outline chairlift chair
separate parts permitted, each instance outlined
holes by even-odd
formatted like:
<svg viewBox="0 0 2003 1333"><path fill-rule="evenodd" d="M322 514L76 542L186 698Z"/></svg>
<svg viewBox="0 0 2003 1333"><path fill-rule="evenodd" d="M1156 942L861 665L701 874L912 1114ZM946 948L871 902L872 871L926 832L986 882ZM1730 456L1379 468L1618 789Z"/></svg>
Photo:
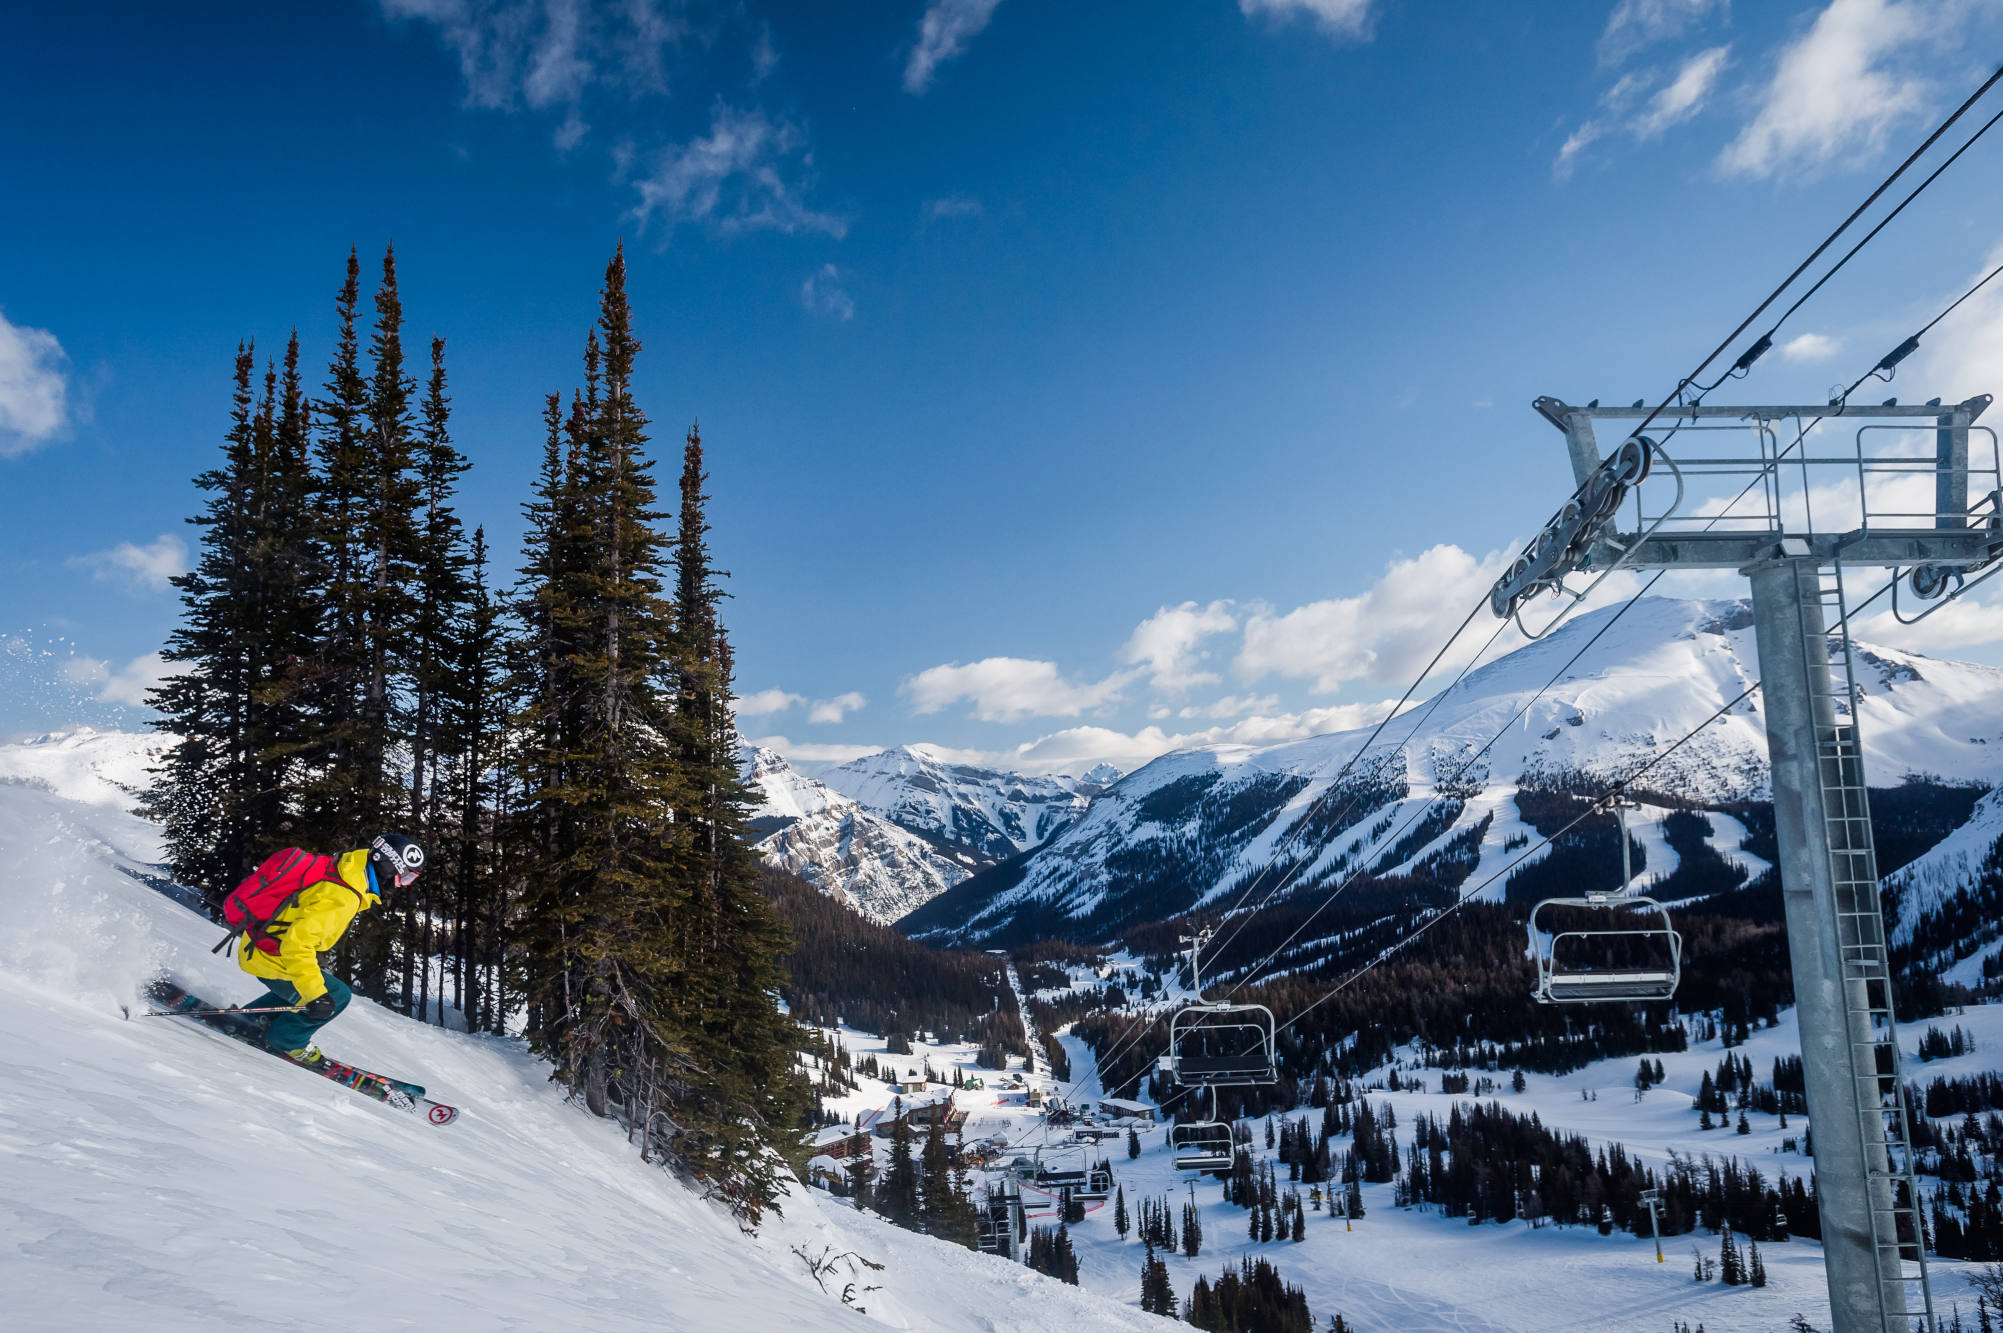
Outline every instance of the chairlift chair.
<svg viewBox="0 0 2003 1333"><path fill-rule="evenodd" d="M1534 996L1539 1003L1648 1002L1673 998L1680 980L1681 940L1664 906L1655 899L1626 891L1632 882L1626 812L1634 804L1621 797L1615 801L1622 862L1622 882L1618 893L1544 899L1534 906L1528 920L1529 942L1539 971ZM1595 914L1618 913L1605 928L1568 926L1550 932L1539 925L1550 913L1580 911Z"/></svg>
<svg viewBox="0 0 2003 1333"><path fill-rule="evenodd" d="M1178 1171L1210 1172L1228 1170L1234 1164L1236 1147L1232 1126L1217 1117L1217 1095L1213 1087L1211 1094L1211 1119L1179 1122L1171 1128L1169 1139L1174 1165Z"/></svg>
<svg viewBox="0 0 2003 1333"><path fill-rule="evenodd" d="M1170 1017L1168 1051L1158 1059L1158 1069L1175 1084L1187 1087L1261 1086L1277 1082L1276 1023L1268 1006L1205 1001L1200 988L1199 950L1211 935L1206 931L1190 939L1192 986L1197 999Z"/></svg>
<svg viewBox="0 0 2003 1333"><path fill-rule="evenodd" d="M1649 897L1595 895L1541 900L1531 912L1529 930L1539 972L1534 998L1541 1003L1646 1002L1673 999L1680 977L1681 940L1662 904ZM1635 924L1548 932L1540 928L1540 918L1561 908L1620 913L1640 920ZM1607 958L1614 941L1653 941L1644 951L1651 956L1638 961Z"/></svg>

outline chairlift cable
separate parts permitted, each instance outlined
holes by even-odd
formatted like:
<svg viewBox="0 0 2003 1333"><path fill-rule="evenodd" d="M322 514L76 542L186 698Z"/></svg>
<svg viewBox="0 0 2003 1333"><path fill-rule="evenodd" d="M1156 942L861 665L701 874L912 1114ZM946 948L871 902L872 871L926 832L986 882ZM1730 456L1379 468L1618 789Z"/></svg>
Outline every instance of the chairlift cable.
<svg viewBox="0 0 2003 1333"><path fill-rule="evenodd" d="M1784 312L1774 325L1775 331L1908 206L2003 117L2003 111L1999 111L1980 127L1951 155L1921 182ZM1997 72L2003 76L2003 68Z"/></svg>
<svg viewBox="0 0 2003 1333"><path fill-rule="evenodd" d="M1294 828L1273 851L1272 856L1222 916L1230 919L1277 864L1279 856L1298 839L1324 803L1334 796L1353 767L1367 754L1383 731L1398 716L1410 698L1476 618L1487 601L1485 596L1456 628L1355 753L1343 765L1328 786L1296 823ZM1507 621L1502 623L1449 684L1431 700L1405 739L1410 739L1508 627ZM1102 1067L1139 1040L1162 1020L1159 1013L1148 1022L1132 1028L1102 1056L1095 1055L1095 1064ZM1258 911L1273 901L1285 883L1285 878L1233 924L1227 936L1212 949L1217 955L1240 933ZM1083 1076L1070 1082L1063 1094L1067 1099L1083 1083ZM1355 794L1336 816L1338 820L1356 803Z"/></svg>
<svg viewBox="0 0 2003 1333"><path fill-rule="evenodd" d="M1656 420L1671 403L1680 399L1686 389L1695 384L1697 377L1729 347L1731 343L1756 321L1763 312L1767 309L1838 239L1923 155L1978 101L1990 91L2003 77L2003 66L2000 66L1958 107L1896 168L1843 220L1774 290L1709 354L1705 357L1691 373L1680 381L1676 389L1653 409L1646 418L1630 432L1630 436L1638 435ZM1881 232L1888 223L1909 204L1971 146L1999 119L2003 119L2003 112L1999 112L1983 125L1944 163L1931 174L1902 201L1886 218L1882 220L1826 273L1776 321L1773 329L1777 330L1786 319L1794 313L1823 285L1872 239ZM1397 711L1424 680L1440 659L1458 638L1479 611L1478 605L1454 632L1436 653L1433 659L1408 688L1397 704L1377 726L1370 737L1338 774L1337 779L1331 785L1328 792L1324 793L1324 800L1338 786L1349 770L1368 750L1385 726L1397 715ZM1095 1064L1102 1068L1108 1061L1151 1029L1160 1021L1158 1014L1154 1019L1137 1027L1111 1051L1105 1057L1095 1059ZM1284 879L1281 886L1277 886L1262 899L1260 904L1237 923L1232 932L1223 942L1227 945L1243 928L1260 908L1269 903L1278 895L1280 888L1284 886ZM1931 323L1921 330L1922 334L1931 328L1963 301L1971 296L1997 274L1993 272L1946 309ZM1270 862L1240 895L1238 899L1226 913L1236 912L1274 863ZM1740 359L1745 364L1734 368L1741 370L1749 369L1752 362L1771 345L1771 331L1756 346L1758 350ZM1641 590L1632 596L1616 615L1614 619L1625 612L1642 595L1648 591L1661 576L1662 571L1658 571ZM1728 512L1751 488L1750 484L1733 502L1712 519L1713 525ZM1293 836L1297 836L1299 829L1305 826L1314 813L1313 807L1303 818L1297 826L1297 833L1290 836L1288 842L1282 842L1282 849L1289 844ZM1846 390L1843 396L1847 398L1848 394L1870 377L1869 372ZM1352 875L1329 899L1324 901L1323 908L1341 891L1341 887L1345 887L1356 877ZM1270 960L1273 955L1269 955L1246 974L1247 979L1260 967ZM1233 986L1232 994L1236 994L1247 983L1242 980ZM1722 376L1720 380L1702 388L1701 392L1707 392L1723 381ZM1082 1081L1082 1077L1078 1080L1074 1080L1067 1091L1074 1091ZM1794 443L1798 444L1808 428L1804 427ZM1441 693L1441 698L1454 687L1450 685ZM1487 745L1493 745L1495 739L1499 739L1500 732L1497 737L1491 740ZM1612 624L1611 619L1606 627L1602 627L1602 632ZM1885 590L1881 589L1879 594L1874 594L1873 600ZM2003 272L2003 266L1999 266L1998 272ZM1285 943L1291 943L1293 936ZM1489 747L1484 745L1483 752ZM1282 949L1287 946L1283 942ZM1539 696L1544 692L1540 689ZM1316 908L1317 913L1322 909ZM1409 820L1405 827L1409 827ZM1301 928L1305 928L1306 921ZM1291 1019L1287 1026L1291 1026Z"/></svg>
<svg viewBox="0 0 2003 1333"><path fill-rule="evenodd" d="M1697 375L1707 366L1747 327L1783 292L1843 233L1920 157L1937 142L1940 138L1962 115L1988 92L1999 80L2003 80L2003 67L1999 67L1988 79L1913 152L1893 173L1872 192L1834 232L1790 274L1746 320L1708 357L1699 365L1697 369L1680 384L1676 392L1671 395L1672 399L1680 395L1682 391L1693 383ZM1772 334L1794 313L1840 270L1894 219L1926 189L1986 133L1999 119L2003 119L2003 111L1999 111L1976 130L1961 146L1922 181L1884 218L1879 221L1875 226L1848 251L1801 296L1785 311L1762 341L1770 345ZM1916 346L1918 338L1930 329L1962 302L1977 291L1999 272L2003 272L2003 265L1995 270L1951 305L1911 339L1908 342ZM1880 369L1885 366L1886 361L1890 361L1900 354L1896 351L1879 363L1879 366L1870 371L1849 386L1838 399L1839 403L1847 400L1848 396ZM1757 480L1751 482L1707 524L1704 530L1708 530L1729 513L1731 509L1751 491ZM1632 431L1630 435L1639 435L1663 410L1670 400L1666 399L1663 404L1657 406L1643 422ZM1231 933L1216 949L1220 954L1224 946L1229 944L1251 919L1249 914L1239 921ZM1807 426L1803 427L1793 442L1777 456L1776 461L1790 453L1796 445L1800 444L1807 432L1816 423L1812 422ZM1661 576L1660 571L1647 582L1647 584L1628 601L1630 605L1649 590ZM1262 901L1261 905L1271 902L1278 896L1285 883L1284 879L1281 884L1270 891ZM1242 976L1248 978L1262 966L1272 958L1270 954ZM1235 912L1250 892L1250 886L1245 894L1241 894L1239 901L1229 910ZM1247 983L1242 979L1233 986L1233 995ZM1502 733L1498 732L1497 736L1490 741L1477 756L1492 746ZM1297 829L1304 826L1314 813L1312 808L1308 815L1304 817ZM1709 386L1703 386L1703 392L1707 392L1721 382L1722 378ZM1438 799L1436 795L1433 801L1429 801L1426 806L1421 807L1421 813L1432 805ZM1447 691L1442 691L1441 695L1436 697L1435 704L1448 692L1453 688L1450 684ZM1466 629L1466 621L1460 628L1455 631L1455 638ZM1256 887L1258 880L1264 878L1263 869L1251 887ZM1400 833L1410 826L1412 821L1408 820L1400 829ZM1353 874L1349 880L1344 880L1344 888L1357 877ZM1628 606L1623 606L1620 612L1616 614L1616 620L1619 614L1624 614ZM1739 369L1749 369L1751 361L1747 361L1745 366ZM1380 723L1377 731L1381 732L1384 724ZM1278 850L1282 850L1287 845L1283 843L1281 849L1276 849L1276 856ZM1418 727L1414 726L1413 734L1417 733ZM1359 751L1357 757L1359 759L1364 751ZM1300 929L1304 929L1308 922L1304 922ZM1370 742L1366 742L1364 749L1367 750ZM1267 869L1270 869L1273 862L1269 862ZM1341 893L1341 888L1337 888L1336 894ZM1511 718L1511 726L1517 719ZM1326 901L1332 901L1335 893ZM1255 907L1252 912L1256 913L1259 908ZM1378 732L1373 732L1372 741ZM1455 640L1449 639L1448 646ZM1569 662L1566 668L1561 668L1561 672L1569 667ZM1312 921L1313 913L1308 920ZM1445 647L1440 651L1443 655ZM1407 698L1411 691L1407 690ZM1347 765L1343 772L1347 773ZM1540 698L1543 691L1539 690ZM1466 765L1460 771L1465 771ZM1436 663L1439 655L1435 656ZM1428 671L1432 669L1429 664ZM1290 871L1288 877L1294 872ZM1327 905L1325 900L1323 907Z"/></svg>
<svg viewBox="0 0 2003 1333"><path fill-rule="evenodd" d="M2003 66L1999 66L1995 72L1927 137L1841 224L1718 345L1630 434L1638 435L1658 418L1748 328L1923 155L1979 100L2003 77ZM1771 334L1767 334L1741 357L1747 369L1771 344Z"/></svg>
<svg viewBox="0 0 2003 1333"><path fill-rule="evenodd" d="M1913 335L1914 339L1922 337L1963 303L1976 294L1993 279L2003 272L2003 265L1999 265L1982 278L1947 307L1930 322Z"/></svg>
<svg viewBox="0 0 2003 1333"><path fill-rule="evenodd" d="M1426 920L1419 927L1358 968L1278 1028L1284 1032L1314 1010L1471 901L1496 880L1518 868L1529 856L1543 849L1611 801L1626 794L1631 785L1759 689L1762 683L1758 678L1686 734L1619 781L1609 793L1598 798L1551 835L1526 848L1513 861L1497 870L1470 890L1458 894L1454 903ZM1856 604L1824 634L1846 626L1861 612L1884 595L1897 583L1895 578L1881 585L1871 596Z"/></svg>
<svg viewBox="0 0 2003 1333"><path fill-rule="evenodd" d="M1482 747L1464 761L1448 781L1456 782L1523 718L1558 680L1660 580L1667 571L1657 571L1609 617L1497 731ZM1234 996L1251 983L1251 979L1260 969L1285 952L1334 900L1365 873L1365 864L1359 864L1300 924L1288 938L1240 975L1230 992ZM1392 847L1397 847L1397 839L1437 804L1441 797L1436 785L1435 794L1409 816L1387 839Z"/></svg>

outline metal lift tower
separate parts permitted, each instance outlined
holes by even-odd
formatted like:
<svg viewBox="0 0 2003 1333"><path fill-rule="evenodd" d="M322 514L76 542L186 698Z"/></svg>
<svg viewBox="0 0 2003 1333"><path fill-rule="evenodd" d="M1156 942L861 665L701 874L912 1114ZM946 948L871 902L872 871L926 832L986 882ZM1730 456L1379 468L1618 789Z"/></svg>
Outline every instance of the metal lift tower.
<svg viewBox="0 0 2003 1333"><path fill-rule="evenodd" d="M1781 878L1814 1151L1814 1173L1835 1333L1909 1333L1914 1316L1933 1327L1892 1003L1890 971L1858 724L1860 703L1842 578L1845 567L1891 567L1894 614L1910 624L2003 560L2003 504L1995 432L1975 424L1991 400L1985 395L1954 405L1671 406L1602 459L1594 434L1597 420L1643 421L1645 408L1576 407L1545 397L1534 405L1566 438L1578 490L1494 587L1491 607L1536 638L1545 630L1524 625L1526 603L1543 591L1576 600L1614 570L1735 569L1749 577L1764 699ZM1577 591L1565 584L1573 573L1592 580ZM1983 466L1970 467L1972 439Z"/></svg>

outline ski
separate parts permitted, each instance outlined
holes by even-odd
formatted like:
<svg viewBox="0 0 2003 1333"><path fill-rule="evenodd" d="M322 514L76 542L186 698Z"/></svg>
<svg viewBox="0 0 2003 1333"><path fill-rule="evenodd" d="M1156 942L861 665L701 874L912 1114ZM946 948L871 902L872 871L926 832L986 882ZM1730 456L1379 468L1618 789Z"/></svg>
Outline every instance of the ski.
<svg viewBox="0 0 2003 1333"><path fill-rule="evenodd" d="M394 1108L423 1116L432 1125L448 1125L459 1116L458 1108L427 1098L424 1087L326 1057L320 1064L305 1064L263 1044L269 1012L214 1007L166 978L159 978L146 988L145 997L160 1007L158 1016L185 1017L297 1067L308 1070Z"/></svg>

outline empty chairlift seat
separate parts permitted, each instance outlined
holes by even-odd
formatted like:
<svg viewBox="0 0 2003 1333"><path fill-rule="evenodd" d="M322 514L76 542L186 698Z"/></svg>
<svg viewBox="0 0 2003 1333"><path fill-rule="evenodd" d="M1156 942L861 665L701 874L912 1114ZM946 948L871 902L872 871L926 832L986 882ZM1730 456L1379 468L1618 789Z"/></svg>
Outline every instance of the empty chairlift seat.
<svg viewBox="0 0 2003 1333"><path fill-rule="evenodd" d="M1538 966L1535 999L1542 1003L1645 1002L1673 999L1680 977L1681 941L1663 905L1641 895L1591 895L1582 897L1548 899L1538 903L1529 916L1529 944Z"/></svg>
<svg viewBox="0 0 2003 1333"><path fill-rule="evenodd" d="M1169 1136L1175 1168L1179 1170L1208 1172L1228 1170L1234 1161L1235 1147L1231 1126L1222 1122L1201 1121L1174 1125Z"/></svg>
<svg viewBox="0 0 2003 1333"><path fill-rule="evenodd" d="M1267 1006L1252 1004L1197 1003L1184 1008L1170 1018L1169 1050L1158 1061L1161 1071L1180 1086L1195 1087L1260 1086L1277 1080L1274 1018Z"/></svg>

